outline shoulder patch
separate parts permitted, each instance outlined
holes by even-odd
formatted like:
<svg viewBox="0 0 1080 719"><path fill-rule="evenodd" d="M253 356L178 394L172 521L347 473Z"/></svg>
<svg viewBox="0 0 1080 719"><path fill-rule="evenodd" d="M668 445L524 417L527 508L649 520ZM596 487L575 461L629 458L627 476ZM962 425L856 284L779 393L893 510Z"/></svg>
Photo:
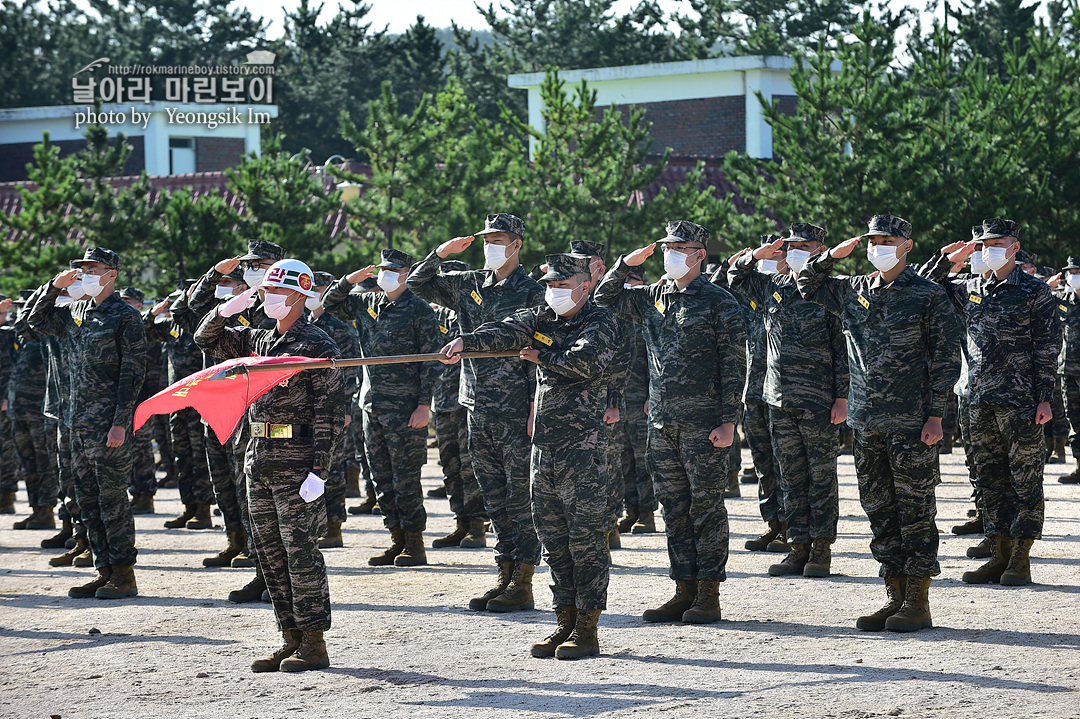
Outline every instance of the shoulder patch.
<svg viewBox="0 0 1080 719"><path fill-rule="evenodd" d="M539 332L534 332L533 338L539 341L548 346L550 346L553 344L553 340L549 337Z"/></svg>
<svg viewBox="0 0 1080 719"><path fill-rule="evenodd" d="M869 309L870 305L869 301L860 293L857 298L859 303L866 309Z"/></svg>

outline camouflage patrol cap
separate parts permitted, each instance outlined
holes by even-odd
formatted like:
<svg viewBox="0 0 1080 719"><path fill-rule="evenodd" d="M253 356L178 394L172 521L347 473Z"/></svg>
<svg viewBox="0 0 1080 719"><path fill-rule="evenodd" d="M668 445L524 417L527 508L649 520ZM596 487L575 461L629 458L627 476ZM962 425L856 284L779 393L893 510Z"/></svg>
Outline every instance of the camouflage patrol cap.
<svg viewBox="0 0 1080 719"><path fill-rule="evenodd" d="M193 278L185 278L187 279L178 280L175 286L177 290L181 292L185 292L198 282L198 280Z"/></svg>
<svg viewBox="0 0 1080 719"><path fill-rule="evenodd" d="M144 292L134 287L129 286L121 289L119 293L122 299L131 299L142 303L145 299L145 295Z"/></svg>
<svg viewBox="0 0 1080 719"><path fill-rule="evenodd" d="M638 279L644 283L646 279L645 271L643 266L639 265L630 267L627 273L627 277L633 277Z"/></svg>
<svg viewBox="0 0 1080 719"><path fill-rule="evenodd" d="M586 256L596 256L602 259L606 257L606 249L603 244L584 240L574 240L570 242L570 254Z"/></svg>
<svg viewBox="0 0 1080 719"><path fill-rule="evenodd" d="M115 252L105 248L95 247L97 248L87 248L82 259L71 261L71 266L76 269L87 263L100 263L105 265L110 269L119 271L121 268L121 257Z"/></svg>
<svg viewBox="0 0 1080 719"><path fill-rule="evenodd" d="M977 242L981 244L982 240L982 224L978 225L973 225L971 229L971 241Z"/></svg>
<svg viewBox="0 0 1080 719"><path fill-rule="evenodd" d="M678 220L676 221L669 221L666 226L666 236L657 241L661 243L686 242L697 242L706 247L710 233L708 229L701 225L685 220Z"/></svg>
<svg viewBox="0 0 1080 719"><path fill-rule="evenodd" d="M14 300L13 304L17 305L21 305L25 304L33 294L36 290L28 289L24 289L19 291L18 299Z"/></svg>
<svg viewBox="0 0 1080 719"><path fill-rule="evenodd" d="M314 272L313 282L313 286L320 287L328 286L334 283L336 279L331 273L321 272Z"/></svg>
<svg viewBox="0 0 1080 719"><path fill-rule="evenodd" d="M279 261L285 257L285 252L283 248L275 243L265 240L251 240L249 243L249 249L248 253L240 258L240 261L245 261L268 260Z"/></svg>
<svg viewBox="0 0 1080 719"><path fill-rule="evenodd" d="M458 260L444 260L440 266L440 271L444 273L449 272L462 272L470 270L470 265L464 261Z"/></svg>
<svg viewBox="0 0 1080 719"><path fill-rule="evenodd" d="M520 239L524 237L525 226L525 222L517 216L506 213L494 213L486 216L484 229L475 233L474 236L497 233L509 233L517 235Z"/></svg>
<svg viewBox="0 0 1080 719"><path fill-rule="evenodd" d="M546 255L547 272L539 278L539 282L556 281L569 279L579 274L590 275L589 258L584 256L571 254Z"/></svg>
<svg viewBox="0 0 1080 719"><path fill-rule="evenodd" d="M1067 262L1061 270L1065 270L1080 269L1080 256L1070 256L1067 258Z"/></svg>
<svg viewBox="0 0 1080 719"><path fill-rule="evenodd" d="M1019 249L1016 254L1015 259L1018 264L1035 264L1035 260L1033 256L1028 252L1022 249Z"/></svg>
<svg viewBox="0 0 1080 719"><path fill-rule="evenodd" d="M911 239L912 225L907 221L902 218L891 215L875 215L870 220L868 224L868 231L863 235L872 236L893 236L902 237L906 239Z"/></svg>
<svg viewBox="0 0 1080 719"><path fill-rule="evenodd" d="M772 234L764 234L760 236L760 245L763 246L771 244L777 240L783 239L780 235Z"/></svg>
<svg viewBox="0 0 1080 719"><path fill-rule="evenodd" d="M244 270L238 265L233 271L224 276L244 283Z"/></svg>
<svg viewBox="0 0 1080 719"><path fill-rule="evenodd" d="M711 262L706 264L704 274L710 276L716 272L720 267L719 263Z"/></svg>
<svg viewBox="0 0 1080 719"><path fill-rule="evenodd" d="M376 266L380 268L396 270L411 268L415 263L415 259L410 255L400 250L391 248L382 250L381 257L381 262Z"/></svg>
<svg viewBox="0 0 1080 719"><path fill-rule="evenodd" d="M798 222L790 225L788 229L788 236L784 238L786 242L818 241L824 243L828 232L822 227L810 223Z"/></svg>
<svg viewBox="0 0 1080 719"><path fill-rule="evenodd" d="M1019 224L1012 220L997 218L984 219L981 224L981 238L984 240L1011 236L1018 238L1019 228Z"/></svg>

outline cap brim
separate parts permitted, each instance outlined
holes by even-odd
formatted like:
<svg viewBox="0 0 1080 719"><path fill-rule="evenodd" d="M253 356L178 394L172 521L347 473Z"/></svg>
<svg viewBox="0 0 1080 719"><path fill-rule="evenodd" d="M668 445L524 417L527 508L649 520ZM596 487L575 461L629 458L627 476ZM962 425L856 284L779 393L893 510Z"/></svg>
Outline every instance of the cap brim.
<svg viewBox="0 0 1080 719"><path fill-rule="evenodd" d="M902 237L902 235L896 235L892 233L881 230L869 230L861 234L864 236L898 236Z"/></svg>
<svg viewBox="0 0 1080 719"><path fill-rule="evenodd" d="M687 242L694 242L700 244L704 247L704 243L699 240L672 236L668 235L657 240L656 242L664 244L668 243Z"/></svg>
<svg viewBox="0 0 1080 719"><path fill-rule="evenodd" d="M993 233L988 234L983 234L980 239L984 240L987 239L995 239L1007 237L1013 237L1016 235L1009 234Z"/></svg>
<svg viewBox="0 0 1080 719"><path fill-rule="evenodd" d="M249 254L240 257L239 261L268 260L275 260L275 258L254 253L247 253Z"/></svg>
<svg viewBox="0 0 1080 719"><path fill-rule="evenodd" d="M550 270L536 281L540 282L559 281L572 279L578 273L572 273L554 272Z"/></svg>
<svg viewBox="0 0 1080 719"><path fill-rule="evenodd" d="M374 266L380 269L390 269L394 270L409 269L411 266L390 262L382 263Z"/></svg>
<svg viewBox="0 0 1080 719"><path fill-rule="evenodd" d="M518 237L522 236L514 232L509 230L493 229L485 229L480 231L473 233L473 236L481 236L483 235L501 233L514 235Z"/></svg>

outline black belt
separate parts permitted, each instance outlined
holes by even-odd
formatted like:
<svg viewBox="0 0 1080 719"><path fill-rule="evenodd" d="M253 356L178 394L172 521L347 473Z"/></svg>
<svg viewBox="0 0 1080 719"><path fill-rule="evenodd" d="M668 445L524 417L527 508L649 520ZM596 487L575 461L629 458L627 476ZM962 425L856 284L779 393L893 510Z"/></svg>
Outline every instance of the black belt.
<svg viewBox="0 0 1080 719"><path fill-rule="evenodd" d="M263 422L250 422L251 438L284 439L313 438L313 429L312 425L290 424L282 424Z"/></svg>

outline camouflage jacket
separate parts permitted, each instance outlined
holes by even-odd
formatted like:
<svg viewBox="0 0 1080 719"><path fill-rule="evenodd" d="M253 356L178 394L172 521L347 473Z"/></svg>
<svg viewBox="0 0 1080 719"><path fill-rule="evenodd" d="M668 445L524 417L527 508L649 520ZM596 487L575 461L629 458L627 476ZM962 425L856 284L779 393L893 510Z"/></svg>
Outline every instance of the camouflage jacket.
<svg viewBox="0 0 1080 719"><path fill-rule="evenodd" d="M484 323L502 320L521 309L543 305L544 289L519 266L505 279L499 282L493 270L486 269L438 274L442 260L434 251L413 268L408 281L409 287L425 300L454 310L457 315L458 331L462 334L474 331ZM534 364L513 358L462 360L459 402L471 411L498 414L511 421L526 421L535 390L536 372Z"/></svg>
<svg viewBox="0 0 1080 719"><path fill-rule="evenodd" d="M606 402L607 408L622 408L628 375L634 340L634 324L627 320L616 317L617 333L615 352L606 369L606 381L608 393Z"/></svg>
<svg viewBox="0 0 1080 719"><path fill-rule="evenodd" d="M571 319L563 319L547 306L524 309L501 321L483 325L474 332L462 334L465 351L506 351L529 347L538 350L538 382L532 443L536 446L555 449L595 449L599 447L606 405L608 376L605 369L617 350L619 328L612 314L588 301Z"/></svg>
<svg viewBox="0 0 1080 719"><path fill-rule="evenodd" d="M627 379L624 387L623 402L620 410L630 418L643 416L644 407L649 397L649 368L648 351L645 342L643 330L640 326L631 323L631 337Z"/></svg>
<svg viewBox="0 0 1080 719"><path fill-rule="evenodd" d="M339 357L352 358L361 356L358 335L354 321L345 321L324 310L317 319L312 320L308 314L309 322L329 335L339 350ZM346 397L353 398L359 390L359 379L361 372L355 367L345 367L338 370L342 377L343 387Z"/></svg>
<svg viewBox="0 0 1080 719"><path fill-rule="evenodd" d="M747 315L747 348L746 353L747 377L742 396L744 405L751 406L761 405L764 401L763 394L767 363L768 345L766 339L766 332L763 308L755 301L750 300L748 306L744 306L744 311Z"/></svg>
<svg viewBox="0 0 1080 719"><path fill-rule="evenodd" d="M8 413L13 420L42 422L47 380L47 364L46 347L40 336L25 325L25 318L21 316L16 323L17 333L14 360L7 389Z"/></svg>
<svg viewBox="0 0 1080 719"><path fill-rule="evenodd" d="M830 277L836 260L826 253L811 260L797 278L798 289L805 299L819 304L842 319L847 345L850 386L848 394L848 424L858 430L871 432L920 432L928 417L944 417L947 397L959 375L959 338L950 328L951 306L943 290L907 266L891 284L884 284L879 276Z"/></svg>
<svg viewBox="0 0 1080 719"><path fill-rule="evenodd" d="M1080 376L1080 295L1070 290L1060 290L1054 293L1057 303L1057 315L1061 325L1062 333L1062 347L1058 357L1057 373L1062 375L1069 376Z"/></svg>
<svg viewBox="0 0 1080 719"><path fill-rule="evenodd" d="M203 353L195 342L193 333L187 330L172 318L159 321L147 311L142 319L148 342L158 344L163 350L166 372L167 386L172 384L203 368Z"/></svg>
<svg viewBox="0 0 1080 719"><path fill-rule="evenodd" d="M183 320L189 324L194 320L196 328L200 320L225 300L219 300L215 294L218 282L225 276L212 267L187 292L182 312L192 312L191 316ZM263 304L257 293L252 306L230 319L233 326L248 326L264 329L275 329L276 321L267 317L263 309ZM176 309L172 310L175 320ZM193 333L196 329L190 328Z"/></svg>
<svg viewBox="0 0 1080 719"><path fill-rule="evenodd" d="M0 397L7 397L7 387L14 362L15 353L16 333L15 328L9 325L0 326Z"/></svg>
<svg viewBox="0 0 1080 719"><path fill-rule="evenodd" d="M428 305L408 289L394 301L390 301L383 292L368 292L342 278L329 288L323 298L324 309L343 320L356 321L361 351L364 357L433 353L439 351L441 336L434 313ZM430 405L435 384L441 365L435 361L364 367L362 386L359 397L359 407L365 411L410 414L421 404Z"/></svg>
<svg viewBox="0 0 1080 719"><path fill-rule="evenodd" d="M64 413L64 408L68 400L69 384L69 375L68 364L71 353L71 339L45 335L42 339L45 349L45 354L47 365L47 373L46 392L43 410L45 415L53 420L66 423L67 419Z"/></svg>
<svg viewBox="0 0 1080 719"><path fill-rule="evenodd" d="M629 267L621 257L601 282L596 293L596 303L610 308L618 315L642 325L649 356L650 375L649 422L652 427L677 426L712 428L737 421L741 407L740 396L745 379L745 322L738 301L729 293L700 275L680 291L673 280L667 279L652 285L623 288Z"/></svg>
<svg viewBox="0 0 1080 719"><path fill-rule="evenodd" d="M460 370L462 362L449 365L443 365L435 384L432 411L437 412L446 412L461 409L461 405L458 398L458 393L460 385ZM458 336L456 313L450 309L440 306L434 308L441 340L444 344L454 339Z"/></svg>
<svg viewBox="0 0 1080 719"><path fill-rule="evenodd" d="M284 440L269 438L251 438L244 466L247 472L274 470L279 467L292 472L301 471L296 465L310 463L310 467L329 468L331 459L331 448L344 423L346 403L339 369L318 369L303 371L270 389L252 403L247 410L247 421L307 426L311 428L310 436ZM283 336L275 329L259 329L244 327L230 327L228 320L215 311L206 315L195 334L195 340L204 352L223 359L252 356L293 356L334 358L338 356L337 347L329 336L300 316Z"/></svg>
<svg viewBox="0 0 1080 719"><path fill-rule="evenodd" d="M847 398L849 386L847 350L840 318L820 305L804 300L798 291L795 275L763 274L754 268L756 261L751 253L746 253L737 260L729 271L730 287L763 311L767 358L762 397L767 404L784 409L830 409L837 398Z"/></svg>
<svg viewBox="0 0 1080 719"><path fill-rule="evenodd" d="M1047 283L1026 274L1018 265L1004 281L980 276L964 280L951 278L948 273L952 263L941 256L930 276L947 290L954 306L965 315L968 371L968 401L973 404L1004 405L1024 407L1050 401L1055 390L1056 374L1061 346L1061 329L1058 319L1058 303Z"/></svg>
<svg viewBox="0 0 1080 719"><path fill-rule="evenodd" d="M134 413L145 373L147 357L147 343L139 313L115 293L98 304L85 299L60 307L54 305L60 291L50 282L37 297L28 316L28 324L39 333L70 338L71 353L68 358L69 388L66 410L67 423L73 430L106 433L113 426L125 427L130 433Z"/></svg>

